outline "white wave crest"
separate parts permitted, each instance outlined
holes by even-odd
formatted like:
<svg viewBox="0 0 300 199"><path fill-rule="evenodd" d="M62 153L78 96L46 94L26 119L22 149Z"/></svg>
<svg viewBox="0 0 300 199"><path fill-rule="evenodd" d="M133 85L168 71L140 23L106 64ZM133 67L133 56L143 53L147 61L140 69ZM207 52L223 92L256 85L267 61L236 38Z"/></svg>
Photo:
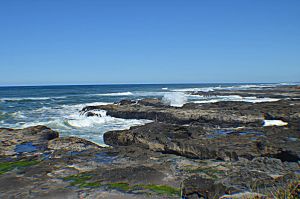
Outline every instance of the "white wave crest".
<svg viewBox="0 0 300 199"><path fill-rule="evenodd" d="M284 86L299 86L300 84L300 82L289 83L287 82L281 82L283 83L279 83L279 85Z"/></svg>
<svg viewBox="0 0 300 199"><path fill-rule="evenodd" d="M105 105L112 104L114 103L100 102L92 102L90 103L77 104L73 105L62 105L61 107L68 112L72 110L77 112L78 111L82 110L84 107L89 106L96 106Z"/></svg>
<svg viewBox="0 0 300 199"><path fill-rule="evenodd" d="M129 120L118 118L111 117L106 115L106 111L100 110L102 111L95 111L92 113L99 114L99 116L86 117L86 116L77 114L72 116L68 119L65 122L72 127L77 128L87 128L85 127L91 128L100 127L104 125L118 126L120 127L116 129L126 129L131 127L132 126L144 124L147 120Z"/></svg>
<svg viewBox="0 0 300 199"><path fill-rule="evenodd" d="M167 93L163 96L162 101L164 104L176 107L182 107L187 101L187 97L184 93L178 92L169 92L171 93Z"/></svg>
<svg viewBox="0 0 300 199"><path fill-rule="evenodd" d="M278 86L278 84L246 84L248 85L243 85L229 86L220 88L219 90L247 90L251 89L258 90L265 88L270 88Z"/></svg>
<svg viewBox="0 0 300 199"><path fill-rule="evenodd" d="M59 97L18 97L4 98L0 98L0 101L4 102L7 101L36 101L34 100L40 101L44 100L57 99L62 99L68 97L66 96L61 96Z"/></svg>
<svg viewBox="0 0 300 199"><path fill-rule="evenodd" d="M208 87L206 88L190 88L176 89L172 89L172 91L179 92L209 92L214 91L214 89L218 88L216 87Z"/></svg>
<svg viewBox="0 0 300 199"><path fill-rule="evenodd" d="M66 124L67 124L73 127L78 128L88 127L92 127L104 124L105 123L112 122L113 120L113 118L109 116L106 116L106 111L101 111L100 116L90 117L88 117L84 115L74 114L68 117L69 118L65 120ZM97 114L96 112L93 113Z"/></svg>
<svg viewBox="0 0 300 199"><path fill-rule="evenodd" d="M168 93L171 93L169 92L159 92L143 91L136 91L138 92L134 92L135 97L136 96L143 97L159 97L163 96Z"/></svg>
<svg viewBox="0 0 300 199"><path fill-rule="evenodd" d="M23 119L27 118L22 111L16 111L18 112L11 113L11 116L17 119Z"/></svg>
<svg viewBox="0 0 300 199"><path fill-rule="evenodd" d="M133 126L142 125L151 122L150 120L124 119L111 117L106 115L106 111L102 110L90 111L97 115L88 117L85 115L80 113L83 107L87 106L102 105L110 104L112 103L98 102L92 102L94 103L89 103L69 105L61 105L53 107L44 107L32 110L25 111L19 112L14 113L15 118L19 121L12 125L14 126L6 126L8 127L21 128L25 128L31 126L40 125L44 125L49 127L59 132L63 136L77 136L94 142L98 144L103 144L103 134L108 131L113 130L119 130L128 129Z"/></svg>
<svg viewBox="0 0 300 199"><path fill-rule="evenodd" d="M275 87L281 85L279 84L247 84L243 85L226 86L222 85L224 86L219 85L221 86L208 87L192 88L173 89L172 90L172 91L181 92L210 92L218 90L242 90L255 89L257 90L265 88L270 88Z"/></svg>
<svg viewBox="0 0 300 199"><path fill-rule="evenodd" d="M82 104L85 106L94 106L105 105L114 104L111 102L90 102L92 103L88 103Z"/></svg>
<svg viewBox="0 0 300 199"><path fill-rule="evenodd" d="M17 101L32 100L48 100L52 98L48 97L31 97L17 98L11 97L13 98L1 98L0 101Z"/></svg>
<svg viewBox="0 0 300 199"><path fill-rule="evenodd" d="M100 96L130 96L134 94L131 92L118 92L116 93L109 93L97 94L93 94L91 95Z"/></svg>
<svg viewBox="0 0 300 199"><path fill-rule="evenodd" d="M279 99L274 98L270 98L264 97L266 98L248 97L244 97L237 95L230 95L226 96L213 96L209 97L203 96L199 96L198 95L198 99L202 99L200 100L193 101L193 103L213 103L225 101L246 102L256 103L269 102L273 102L281 100ZM192 96L194 99L197 98L197 96Z"/></svg>

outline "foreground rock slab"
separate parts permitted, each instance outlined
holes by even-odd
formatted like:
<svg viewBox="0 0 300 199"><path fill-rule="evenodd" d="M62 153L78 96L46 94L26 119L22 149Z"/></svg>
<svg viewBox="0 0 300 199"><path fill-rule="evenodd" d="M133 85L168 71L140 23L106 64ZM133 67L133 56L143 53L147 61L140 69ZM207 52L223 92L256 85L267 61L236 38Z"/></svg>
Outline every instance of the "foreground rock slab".
<svg viewBox="0 0 300 199"><path fill-rule="evenodd" d="M106 144L113 146L129 146L134 145L148 150L156 151L168 154L174 154L190 158L228 160L238 160L239 157L246 158L250 160L256 157L275 157L285 161L296 162L300 160L300 143L288 137L300 138L298 132L282 127L257 128L253 129L243 128L227 130L211 129L204 129L198 126L183 126L153 122L140 127L133 127L128 130L108 132L104 134L104 140Z"/></svg>
<svg viewBox="0 0 300 199"><path fill-rule="evenodd" d="M211 198L232 194L243 193L249 191L249 187L259 186L260 194L266 194L276 185L284 187L289 180L296 178L295 173L299 168L298 163L285 161L269 157L260 157L249 159L237 156L237 159L197 159L179 154L167 153L158 149L161 147L145 148L145 143L115 141L112 148L104 148L80 138L70 137L58 138L58 133L44 126L37 126L21 130L1 129L0 133L1 149L10 152L0 155L0 198L117 198L177 198L181 196L188 198L206 197ZM198 127L179 127L175 125L157 124L163 127L173 131L173 138L178 139L187 133L196 137L196 135L206 136L207 132ZM16 147L29 141L38 146L38 150L15 151ZM8 146L2 143L6 143L12 139L7 137L8 133L12 137L24 137L31 132L27 139L13 143ZM152 128L159 128L152 123L153 127L145 126L156 135ZM268 186L272 188L263 188ZM143 127L135 127L138 129Z"/></svg>
<svg viewBox="0 0 300 199"><path fill-rule="evenodd" d="M104 148L86 140L74 137L67 137L59 138L58 133L44 126L37 126L20 130L6 129L0 129L1 150L0 163L0 198L103 198L103 196L119 198L143 198L148 195L151 198L160 198L164 196L167 198L177 198L180 193L179 184L174 183L168 176L170 169L154 161L146 162L137 154L132 157L128 156L129 150L118 150L110 148ZM19 150L19 145L26 146L30 141L29 149L24 147L22 151ZM150 159L151 154L147 154L147 156L142 156Z"/></svg>

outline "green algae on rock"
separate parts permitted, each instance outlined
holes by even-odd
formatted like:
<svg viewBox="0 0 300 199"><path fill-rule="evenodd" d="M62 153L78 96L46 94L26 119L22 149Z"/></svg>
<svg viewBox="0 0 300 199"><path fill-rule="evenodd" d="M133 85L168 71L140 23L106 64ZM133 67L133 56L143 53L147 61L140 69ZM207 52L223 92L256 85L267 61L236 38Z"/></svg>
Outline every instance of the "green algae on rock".
<svg viewBox="0 0 300 199"><path fill-rule="evenodd" d="M92 182L88 181L92 179L93 174L87 173L80 173L82 174L73 175L63 178L63 180L68 181L70 181L70 185L73 186L77 186L83 188L88 188L105 187L109 189L114 189L126 192L130 192L138 190L150 191L163 195L180 195L180 189L165 185L161 185L149 184L150 185L144 184L138 184L131 186L128 183L124 182L106 183L102 183L98 181Z"/></svg>
<svg viewBox="0 0 300 199"><path fill-rule="evenodd" d="M35 160L18 160L20 161L8 162L0 162L0 175L10 171L14 169L18 169L31 166L38 164L41 161Z"/></svg>

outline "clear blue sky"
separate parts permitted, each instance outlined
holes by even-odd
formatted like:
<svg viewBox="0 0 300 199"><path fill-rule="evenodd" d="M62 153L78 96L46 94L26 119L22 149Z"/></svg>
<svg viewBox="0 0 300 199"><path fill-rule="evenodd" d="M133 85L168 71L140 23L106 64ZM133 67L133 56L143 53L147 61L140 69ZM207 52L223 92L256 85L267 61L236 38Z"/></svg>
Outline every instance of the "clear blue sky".
<svg viewBox="0 0 300 199"><path fill-rule="evenodd" d="M233 82L300 82L300 0L294 0L186 0L55 0L0 0L0 85L59 84L142 83Z"/></svg>

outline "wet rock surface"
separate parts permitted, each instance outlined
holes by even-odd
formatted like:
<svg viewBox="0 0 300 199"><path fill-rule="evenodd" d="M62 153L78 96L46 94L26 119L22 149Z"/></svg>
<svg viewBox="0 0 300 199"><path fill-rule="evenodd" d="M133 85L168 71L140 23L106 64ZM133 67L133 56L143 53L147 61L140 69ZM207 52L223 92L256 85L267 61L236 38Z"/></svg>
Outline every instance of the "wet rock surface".
<svg viewBox="0 0 300 199"><path fill-rule="evenodd" d="M255 128L255 131L247 129L242 129L227 131L221 131L213 129L206 129L196 126L183 126L160 123L152 123L139 127L134 127L128 130L120 131L112 131L104 134L104 139L107 144L113 146L128 146L135 145L148 150L156 151L168 154L174 154L190 158L203 159L236 160L240 157L249 159L250 160L256 157L276 157L284 161L296 162L300 160L300 147L298 142L286 139L287 135L296 136L297 132L293 133L286 129L281 129L279 134L279 131L276 127L264 129L262 128Z"/></svg>
<svg viewBox="0 0 300 199"><path fill-rule="evenodd" d="M128 119L147 119L162 122L181 125L190 124L208 126L233 127L237 127L242 125L259 126L263 123L263 119L264 119L262 115L253 111L252 114L245 117L245 113L241 112L238 110L216 110L216 108L202 107L201 105L193 104L187 105L183 108L167 107L162 107L157 105L153 106L144 105L137 103L133 105L124 104L126 105L117 104L98 106L91 106L85 107L82 111L84 112L90 110L106 110L108 115L115 117L123 118Z"/></svg>
<svg viewBox="0 0 300 199"><path fill-rule="evenodd" d="M151 123L126 130L105 132L104 137L105 143L110 147L101 147L92 142L76 137L59 137L59 133L44 126L38 126L22 129L0 129L0 198L183 198L187 199L196 198L263 198L269 196L275 189L285 187L289 182L298 179L300 154L300 111L299 89L295 87L279 87L281 88L247 91L223 91L218 91L213 94L235 94L248 96L277 97L282 100L272 102L258 103L236 102L222 102L207 104L185 104L181 109L164 105L160 99L145 99L137 101L125 100L112 105L94 106L85 107L81 112L88 117L95 110L106 110L108 115L115 117L131 119L152 119ZM281 120L289 124L283 126L263 126L265 120ZM195 95L204 95L199 93L189 93Z"/></svg>

